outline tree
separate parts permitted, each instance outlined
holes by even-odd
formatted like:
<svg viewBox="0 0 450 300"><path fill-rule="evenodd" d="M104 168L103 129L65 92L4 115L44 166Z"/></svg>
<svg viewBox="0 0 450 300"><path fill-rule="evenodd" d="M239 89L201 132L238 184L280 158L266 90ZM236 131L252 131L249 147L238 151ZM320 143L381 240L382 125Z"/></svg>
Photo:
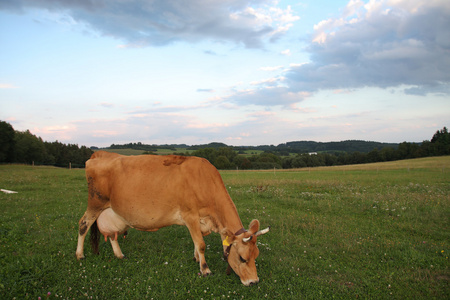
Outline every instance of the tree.
<svg viewBox="0 0 450 300"><path fill-rule="evenodd" d="M233 162L239 169L243 169L243 170L247 169L251 169L252 165L250 161L247 157L240 155L239 155L234 158Z"/></svg>
<svg viewBox="0 0 450 300"><path fill-rule="evenodd" d="M431 142L435 151L434 155L449 155L450 153L450 135L446 127L445 126L442 130L438 130L433 136L431 140Z"/></svg>
<svg viewBox="0 0 450 300"><path fill-rule="evenodd" d="M194 156L202 157L206 159L211 163L214 163L217 157L217 152L215 149L211 148L203 148L198 150L197 150L192 153L193 157Z"/></svg>
<svg viewBox="0 0 450 300"><path fill-rule="evenodd" d="M445 126L442 130L438 130L433 136L431 140L432 143L441 142L449 142L449 135L448 130Z"/></svg>
<svg viewBox="0 0 450 300"><path fill-rule="evenodd" d="M225 156L230 162L234 161L234 159L238 156L237 152L230 147L222 147L217 150L217 156Z"/></svg>
<svg viewBox="0 0 450 300"><path fill-rule="evenodd" d="M297 155L292 161L292 168L302 168L307 167L307 165L305 159L304 160L305 156L303 155Z"/></svg>
<svg viewBox="0 0 450 300"><path fill-rule="evenodd" d="M287 157L283 157L282 160L282 168L284 169L288 169L293 168L292 164L293 160L293 157L289 156Z"/></svg>
<svg viewBox="0 0 450 300"><path fill-rule="evenodd" d="M0 121L0 162L14 162L15 142L15 132L13 128L9 123L2 121Z"/></svg>
<svg viewBox="0 0 450 300"><path fill-rule="evenodd" d="M396 160L396 154L395 149L394 149L391 147L385 147L381 149L380 153L382 161L391 161Z"/></svg>
<svg viewBox="0 0 450 300"><path fill-rule="evenodd" d="M275 168L279 169L282 168L282 161L280 157L272 153L268 152L264 152L258 155L254 155L249 159L251 162L253 170L254 169L271 169Z"/></svg>
<svg viewBox="0 0 450 300"><path fill-rule="evenodd" d="M45 146L47 151L44 163L62 167L66 167L70 164L74 167L84 167L85 163L90 157L94 153L91 149L84 146L80 148L75 144L70 144L66 145L57 141L50 143L45 141Z"/></svg>
<svg viewBox="0 0 450 300"><path fill-rule="evenodd" d="M223 155L221 155L217 157L217 158L214 162L214 166L218 169L224 170L228 169L232 169L235 168L235 165L229 161L227 157Z"/></svg>
<svg viewBox="0 0 450 300"><path fill-rule="evenodd" d="M219 148L201 148L197 150L192 153L193 156L203 157L213 164L216 168L221 169L231 169L237 167L233 162L238 155L231 147L221 147ZM219 145L219 143L211 143L215 145Z"/></svg>
<svg viewBox="0 0 450 300"><path fill-rule="evenodd" d="M376 147L375 149L374 149L368 153L366 157L367 161L367 162L372 163L378 162L382 161L380 153Z"/></svg>
<svg viewBox="0 0 450 300"><path fill-rule="evenodd" d="M21 163L31 163L35 162L38 163L42 163L44 159L46 151L45 148L44 143L41 138L39 138L34 135L28 130L23 132L17 131L15 135L16 149L16 154L15 161Z"/></svg>
<svg viewBox="0 0 450 300"><path fill-rule="evenodd" d="M258 162L274 163L281 166L281 158L278 156L272 153L268 152L264 152L260 154L257 159Z"/></svg>
<svg viewBox="0 0 450 300"><path fill-rule="evenodd" d="M415 154L419 147L418 145L413 143L404 142L400 144L397 151L399 160L400 159L408 159L417 157L415 155Z"/></svg>

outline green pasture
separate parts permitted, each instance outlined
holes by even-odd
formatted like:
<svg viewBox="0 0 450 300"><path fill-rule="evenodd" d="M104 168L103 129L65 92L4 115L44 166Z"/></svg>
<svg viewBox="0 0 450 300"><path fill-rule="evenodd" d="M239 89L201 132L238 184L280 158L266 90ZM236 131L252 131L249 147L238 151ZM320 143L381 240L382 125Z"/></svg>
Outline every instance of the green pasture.
<svg viewBox="0 0 450 300"><path fill-rule="evenodd" d="M448 299L450 292L449 252L450 246L450 157L439 157L378 164L293 170L249 171L221 171L226 186L236 205L243 223L247 226L253 218L259 219L263 227L271 226L270 232L258 238L260 253L257 262L260 284L250 287L243 286L236 275L226 275L226 263L222 259L220 236L214 233L204 238L207 245L206 259L214 275L204 278L198 275L200 267L193 260L193 245L187 228L179 226L168 227L152 233L130 230L126 240L120 238L119 242L128 259L120 261L114 257L110 244L101 240L100 255L92 254L89 245L85 245L85 259L79 262L75 258L78 223L86 208L87 188L83 170L17 165L0 165L0 188L19 192L15 194L0 193L0 299L89 299L365 299Z"/></svg>
<svg viewBox="0 0 450 300"><path fill-rule="evenodd" d="M259 155L265 152L262 150L244 150L243 152L245 153L240 155L248 156Z"/></svg>

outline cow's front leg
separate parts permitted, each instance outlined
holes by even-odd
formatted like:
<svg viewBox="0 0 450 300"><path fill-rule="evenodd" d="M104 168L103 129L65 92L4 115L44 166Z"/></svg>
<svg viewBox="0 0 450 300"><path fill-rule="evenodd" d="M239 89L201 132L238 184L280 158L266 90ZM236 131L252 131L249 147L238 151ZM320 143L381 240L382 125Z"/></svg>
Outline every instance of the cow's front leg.
<svg viewBox="0 0 450 300"><path fill-rule="evenodd" d="M199 263L202 276L207 276L211 274L211 272L208 266L204 255L206 247L200 228L198 218L190 222L186 222L186 226L187 226L191 235L194 245L194 259Z"/></svg>

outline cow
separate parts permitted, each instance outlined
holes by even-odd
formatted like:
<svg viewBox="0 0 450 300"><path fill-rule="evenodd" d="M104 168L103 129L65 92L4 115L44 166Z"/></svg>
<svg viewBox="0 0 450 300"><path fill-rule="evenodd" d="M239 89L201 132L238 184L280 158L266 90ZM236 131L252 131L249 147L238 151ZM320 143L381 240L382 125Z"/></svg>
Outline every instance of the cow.
<svg viewBox="0 0 450 300"><path fill-rule="evenodd" d="M86 177L88 185L88 199L87 210L79 221L78 240L76 255L77 259L84 259L84 240L90 228L92 237L97 228L104 237L109 239L116 257L125 258L119 246L117 236L126 233L129 228L145 231L156 231L161 228L172 225L183 225L188 228L194 244L194 260L199 263L201 275L205 276L212 274L205 260L205 243L202 237L213 232L219 233L222 241L224 256L228 263L227 275L233 270L245 286L253 285L259 282L255 262L259 254L257 246L257 237L268 232L269 228L260 231L260 222L256 219L251 221L248 230L244 229L236 208L216 168L205 159L199 157L170 155L165 156L151 155L125 156L97 150L86 163ZM96 249L94 240L93 251L98 253L98 239Z"/></svg>

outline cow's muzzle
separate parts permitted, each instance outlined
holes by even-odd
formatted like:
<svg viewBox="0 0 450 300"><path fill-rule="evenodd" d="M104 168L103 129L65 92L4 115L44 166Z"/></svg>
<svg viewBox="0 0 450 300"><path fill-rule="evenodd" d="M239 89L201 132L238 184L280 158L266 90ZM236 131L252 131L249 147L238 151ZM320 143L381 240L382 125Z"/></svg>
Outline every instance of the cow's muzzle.
<svg viewBox="0 0 450 300"><path fill-rule="evenodd" d="M245 281L241 280L242 284L244 284L246 286L253 286L259 283L259 278L255 279L257 280L247 280Z"/></svg>

